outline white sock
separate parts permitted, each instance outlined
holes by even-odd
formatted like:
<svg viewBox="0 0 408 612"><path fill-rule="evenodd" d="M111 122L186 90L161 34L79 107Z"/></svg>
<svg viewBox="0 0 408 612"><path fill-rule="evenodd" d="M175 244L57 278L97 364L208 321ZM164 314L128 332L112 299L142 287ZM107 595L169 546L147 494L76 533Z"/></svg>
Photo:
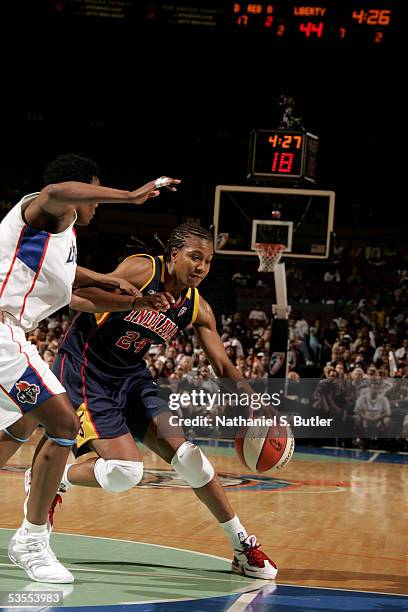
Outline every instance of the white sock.
<svg viewBox="0 0 408 612"><path fill-rule="evenodd" d="M220 525L223 529L233 549L240 549L243 541L248 537L248 535L245 529L236 515L228 521L224 523L220 523Z"/></svg>
<svg viewBox="0 0 408 612"><path fill-rule="evenodd" d="M66 487L68 489L72 486L73 486L71 482L69 481L68 476L68 472L69 468L74 464L67 464L64 470L64 472L61 481Z"/></svg>
<svg viewBox="0 0 408 612"><path fill-rule="evenodd" d="M30 522L25 518L20 529L20 533L23 535L33 534L38 533L47 532L47 526L46 524L42 525L37 525L33 524Z"/></svg>

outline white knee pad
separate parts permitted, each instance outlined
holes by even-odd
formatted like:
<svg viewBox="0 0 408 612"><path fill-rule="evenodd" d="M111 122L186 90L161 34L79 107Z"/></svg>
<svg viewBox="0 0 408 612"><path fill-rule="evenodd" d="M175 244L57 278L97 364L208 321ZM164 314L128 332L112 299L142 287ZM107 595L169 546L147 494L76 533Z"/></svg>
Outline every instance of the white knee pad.
<svg viewBox="0 0 408 612"><path fill-rule="evenodd" d="M126 491L135 486L141 481L143 474L143 462L136 462L117 460L105 460L99 457L94 466L94 472L96 480L104 490L113 493Z"/></svg>
<svg viewBox="0 0 408 612"><path fill-rule="evenodd" d="M214 470L211 464L207 458L197 446L191 443L186 441L178 448L171 462L171 464L179 476L185 480L192 488L198 488L202 487L211 481L214 476Z"/></svg>

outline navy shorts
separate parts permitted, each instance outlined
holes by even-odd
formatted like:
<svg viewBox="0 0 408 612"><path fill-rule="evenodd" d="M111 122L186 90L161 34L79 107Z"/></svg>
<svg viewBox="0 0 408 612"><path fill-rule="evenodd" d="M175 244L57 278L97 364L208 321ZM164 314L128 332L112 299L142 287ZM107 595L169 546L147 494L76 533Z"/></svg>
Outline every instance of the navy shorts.
<svg viewBox="0 0 408 612"><path fill-rule="evenodd" d="M136 438L143 440L149 425L153 418L162 412L169 410L168 405L164 398L159 397L159 386L150 374L143 362L137 369L132 368L132 374L125 378L96 372L91 366L77 360L67 353L59 352L52 368L54 373L64 386L69 397L75 408L81 424L74 453L78 456L90 450L86 443L95 439L107 439L117 437L130 432Z"/></svg>

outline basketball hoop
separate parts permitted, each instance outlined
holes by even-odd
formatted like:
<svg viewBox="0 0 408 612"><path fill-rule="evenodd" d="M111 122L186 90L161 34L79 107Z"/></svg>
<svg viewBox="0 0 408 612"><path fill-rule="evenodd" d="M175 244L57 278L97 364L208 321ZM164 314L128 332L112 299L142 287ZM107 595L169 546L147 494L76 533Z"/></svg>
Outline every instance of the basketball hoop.
<svg viewBox="0 0 408 612"><path fill-rule="evenodd" d="M283 253L287 246L283 244L259 243L254 243L253 248L256 252L260 260L260 264L258 268L258 272L273 272L280 260Z"/></svg>

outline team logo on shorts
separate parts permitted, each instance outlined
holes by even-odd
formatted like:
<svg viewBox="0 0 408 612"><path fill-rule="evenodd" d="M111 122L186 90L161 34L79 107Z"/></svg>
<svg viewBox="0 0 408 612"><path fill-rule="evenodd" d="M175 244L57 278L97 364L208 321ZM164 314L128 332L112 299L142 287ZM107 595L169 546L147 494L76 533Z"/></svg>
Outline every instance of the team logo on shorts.
<svg viewBox="0 0 408 612"><path fill-rule="evenodd" d="M178 317L182 316L187 310L187 307L183 306L180 310L178 314Z"/></svg>
<svg viewBox="0 0 408 612"><path fill-rule="evenodd" d="M35 384L31 384L25 381L20 381L15 384L15 386L18 392L17 395L17 399L22 403L36 404L37 400L37 397L40 393L40 387Z"/></svg>
<svg viewBox="0 0 408 612"><path fill-rule="evenodd" d="M77 411L77 415L79 419L80 423L79 431L78 432L77 436L83 438L85 438L85 434L83 425L84 423L85 412L78 409Z"/></svg>
<svg viewBox="0 0 408 612"><path fill-rule="evenodd" d="M281 352L273 352L270 359L269 370L269 375L272 376L276 374L279 370L283 364L285 359L285 353Z"/></svg>

